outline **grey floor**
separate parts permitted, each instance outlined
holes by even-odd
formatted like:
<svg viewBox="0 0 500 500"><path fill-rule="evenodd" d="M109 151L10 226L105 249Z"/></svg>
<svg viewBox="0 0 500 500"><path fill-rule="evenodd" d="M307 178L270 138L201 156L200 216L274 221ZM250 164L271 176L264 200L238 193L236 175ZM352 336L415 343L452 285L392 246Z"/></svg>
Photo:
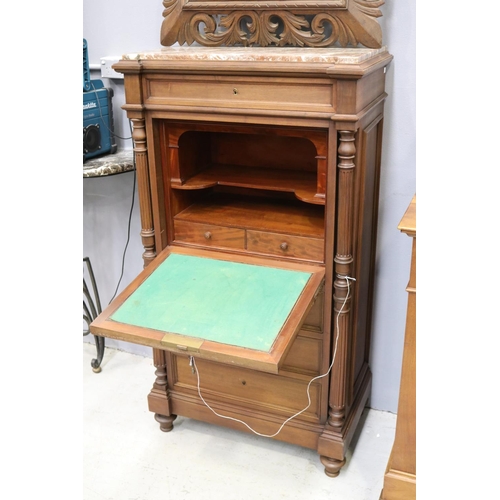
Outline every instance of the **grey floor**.
<svg viewBox="0 0 500 500"><path fill-rule="evenodd" d="M83 343L83 445L83 500L182 500L186 499L253 500L304 500L379 500L385 469L394 438L396 415L386 412L365 409L359 429L348 452L346 464L336 479L325 476L317 452L297 446L180 417L175 422L173 432L162 433L147 406L147 397L154 379L153 359L107 348L102 365L102 373L96 374L91 370L90 361L96 355L93 344Z"/></svg>

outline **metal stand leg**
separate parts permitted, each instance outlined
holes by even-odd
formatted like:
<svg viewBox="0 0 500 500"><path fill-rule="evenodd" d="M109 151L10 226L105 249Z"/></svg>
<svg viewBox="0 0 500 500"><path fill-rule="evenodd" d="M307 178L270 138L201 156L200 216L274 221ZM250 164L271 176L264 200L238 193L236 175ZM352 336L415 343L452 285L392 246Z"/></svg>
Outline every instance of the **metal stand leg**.
<svg viewBox="0 0 500 500"><path fill-rule="evenodd" d="M84 297L83 302L83 319L86 323L88 328L83 333L84 337L90 333L89 327L91 323L102 311L97 286L89 257L84 257L83 261L87 268L87 272L90 278L91 290L88 287L84 276L83 281L83 293ZM97 358L91 360L91 367L95 373L99 373L101 370L101 363L103 358L105 346L105 341L104 337L94 336L97 353Z"/></svg>

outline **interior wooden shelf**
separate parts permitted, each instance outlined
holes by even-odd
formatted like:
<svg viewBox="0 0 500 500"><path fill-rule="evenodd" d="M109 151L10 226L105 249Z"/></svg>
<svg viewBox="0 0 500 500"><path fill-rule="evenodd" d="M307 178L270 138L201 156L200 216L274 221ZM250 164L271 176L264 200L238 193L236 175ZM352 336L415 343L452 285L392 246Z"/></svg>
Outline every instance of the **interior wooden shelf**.
<svg viewBox="0 0 500 500"><path fill-rule="evenodd" d="M200 201L195 203L174 217L178 220L200 223L222 225L228 227L237 227L318 238L324 238L324 208L319 206L303 204L293 200L276 200L223 193L214 193L205 197Z"/></svg>
<svg viewBox="0 0 500 500"><path fill-rule="evenodd" d="M171 187L175 189L193 190L210 188L218 185L225 186L231 186L294 193L297 199L307 203L325 205L325 197L317 194L317 180L315 172L260 168L251 168L238 166L220 165L212 165L180 184L172 183Z"/></svg>

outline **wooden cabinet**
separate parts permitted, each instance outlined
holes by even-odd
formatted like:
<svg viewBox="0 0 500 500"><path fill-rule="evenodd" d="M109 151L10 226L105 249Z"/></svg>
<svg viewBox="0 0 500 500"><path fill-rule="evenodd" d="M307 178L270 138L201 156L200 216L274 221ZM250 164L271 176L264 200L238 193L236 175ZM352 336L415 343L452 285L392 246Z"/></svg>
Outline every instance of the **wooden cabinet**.
<svg viewBox="0 0 500 500"><path fill-rule="evenodd" d="M309 49L305 51L242 49L172 48L126 56L114 67L124 74L127 113L133 124L145 265L143 273L93 322L92 333L152 346L156 377L147 401L162 430L170 431L177 415L249 432L243 421L258 433L317 450L329 476L337 476L372 387L369 356L384 99L385 69L392 58L385 49ZM120 311L156 301L144 292L147 283L173 259L198 258L196 263L231 262L242 266L243 276L226 291L226 283L215 281L169 315L179 315L180 327L132 320ZM230 336L242 331L254 340L282 314L270 345L262 349L194 332L193 321L205 318L207 330L216 329L223 314ZM294 299L288 277L307 276ZM272 272L280 276L268 289L260 279ZM182 293L180 287L170 289L165 304ZM215 298L221 299L207 312L207 306ZM246 298L252 287L262 291ZM279 430L284 421L303 410Z"/></svg>
<svg viewBox="0 0 500 500"><path fill-rule="evenodd" d="M407 288L408 294L408 305L403 356L395 440L384 478L384 485L381 500L411 500L416 498L416 195L409 206L398 227L403 232L412 238L412 251L410 271L410 277Z"/></svg>

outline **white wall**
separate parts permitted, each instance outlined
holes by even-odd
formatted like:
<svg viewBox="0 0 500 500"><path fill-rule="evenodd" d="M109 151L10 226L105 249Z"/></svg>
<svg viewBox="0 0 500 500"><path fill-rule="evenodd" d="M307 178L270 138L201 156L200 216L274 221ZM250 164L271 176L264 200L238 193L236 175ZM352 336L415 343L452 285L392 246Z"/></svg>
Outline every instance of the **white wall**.
<svg viewBox="0 0 500 500"><path fill-rule="evenodd" d="M415 192L416 144L415 2L394 2L389 0L381 9L384 15L379 19L384 35L384 43L395 57L387 72L387 92L389 96L386 102L384 128L376 285L371 365L374 376L371 403L372 408L396 412L398 396L406 312L407 294L405 290L409 276L411 239L397 230L397 226ZM131 205L134 173L127 173L103 179L83 179L83 253L91 259L95 271L103 306L111 299L120 276L122 256L127 237L128 218ZM159 38L163 7L161 0L106 0L83 0L83 36L88 42L90 64L98 64L100 57L160 48ZM132 218L131 233L120 290L142 269L142 251L137 195ZM103 79L105 85L114 89L115 132L122 137L130 137L128 121L120 107L124 102L123 84L120 80ZM106 339L107 345L151 357L151 349ZM131 140L118 140L119 146L131 148ZM92 72L92 78L101 78L99 72ZM90 335L86 340L93 341Z"/></svg>

